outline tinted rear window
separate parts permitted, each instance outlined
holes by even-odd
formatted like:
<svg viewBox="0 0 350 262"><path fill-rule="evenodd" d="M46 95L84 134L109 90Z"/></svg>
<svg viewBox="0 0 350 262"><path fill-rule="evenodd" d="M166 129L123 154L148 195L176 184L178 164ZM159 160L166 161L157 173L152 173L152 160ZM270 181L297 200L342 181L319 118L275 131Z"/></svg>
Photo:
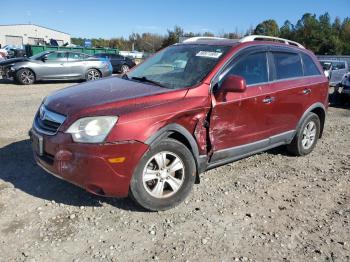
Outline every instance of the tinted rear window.
<svg viewBox="0 0 350 262"><path fill-rule="evenodd" d="M309 55L305 54L302 54L303 63L304 69L304 75L307 76L320 75L320 73L317 67L314 62Z"/></svg>
<svg viewBox="0 0 350 262"><path fill-rule="evenodd" d="M273 58L275 66L276 72L276 80L291 78L303 76L303 72L301 60L299 55L295 53L279 52L273 52Z"/></svg>

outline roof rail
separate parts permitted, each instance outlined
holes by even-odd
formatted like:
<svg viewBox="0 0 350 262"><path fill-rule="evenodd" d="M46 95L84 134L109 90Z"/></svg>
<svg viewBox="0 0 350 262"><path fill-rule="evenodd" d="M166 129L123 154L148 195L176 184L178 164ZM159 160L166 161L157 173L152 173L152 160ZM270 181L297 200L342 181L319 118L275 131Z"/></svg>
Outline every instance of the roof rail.
<svg viewBox="0 0 350 262"><path fill-rule="evenodd" d="M299 43L297 42L282 38L269 36L259 35L251 35L244 37L241 39L240 40L241 43L246 42L260 40L267 40L279 42L289 45L296 46L300 48L306 49L305 48L305 47Z"/></svg>
<svg viewBox="0 0 350 262"><path fill-rule="evenodd" d="M201 36L197 37L192 37L187 39L183 41L183 43L190 42L194 42L202 40L228 40L227 38L213 37L204 37Z"/></svg>

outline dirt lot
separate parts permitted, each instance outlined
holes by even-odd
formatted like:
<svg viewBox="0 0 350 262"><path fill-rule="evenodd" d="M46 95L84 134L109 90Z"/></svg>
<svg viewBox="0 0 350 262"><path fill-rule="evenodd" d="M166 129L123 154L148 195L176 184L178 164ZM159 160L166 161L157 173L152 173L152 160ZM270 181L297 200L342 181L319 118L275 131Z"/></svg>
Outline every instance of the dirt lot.
<svg viewBox="0 0 350 262"><path fill-rule="evenodd" d="M171 260L184 261L350 261L350 108L330 108L323 139L319 142L314 152L307 157L295 158L284 153L283 148L256 155L205 173L201 177L202 182L194 187L194 191L185 203L170 211L155 213L144 212L127 199L107 199L94 196L44 172L34 163L27 134L35 112L43 97L53 91L75 83L41 84L33 86L18 86L0 81L0 261L83 261L96 260L129 261Z"/></svg>

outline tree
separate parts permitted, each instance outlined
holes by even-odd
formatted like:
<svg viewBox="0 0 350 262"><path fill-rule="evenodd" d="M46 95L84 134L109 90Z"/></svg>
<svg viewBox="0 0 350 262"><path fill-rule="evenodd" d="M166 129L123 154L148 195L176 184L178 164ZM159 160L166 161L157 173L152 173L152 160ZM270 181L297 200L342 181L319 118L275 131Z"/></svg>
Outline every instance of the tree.
<svg viewBox="0 0 350 262"><path fill-rule="evenodd" d="M162 46L163 48L174 44L179 42L180 37L184 35L184 31L181 27L177 26L175 26L173 31L171 30L166 30L168 31L168 35L163 41Z"/></svg>
<svg viewBox="0 0 350 262"><path fill-rule="evenodd" d="M254 31L254 34L260 35L273 36L279 36L279 28L277 23L275 20L269 19L271 20L266 20L261 23L257 25Z"/></svg>
<svg viewBox="0 0 350 262"><path fill-rule="evenodd" d="M350 18L345 18L342 24L341 29L341 38L343 45L344 50L344 54L349 55L350 55Z"/></svg>
<svg viewBox="0 0 350 262"><path fill-rule="evenodd" d="M284 24L280 29L280 37L287 39L293 39L294 37L294 25L288 20L287 19L284 23Z"/></svg>
<svg viewBox="0 0 350 262"><path fill-rule="evenodd" d="M316 52L319 50L320 45L322 41L322 37L320 33L320 24L316 16L309 13L305 13L302 17L297 23L295 27L295 40L301 43L308 48Z"/></svg>
<svg viewBox="0 0 350 262"><path fill-rule="evenodd" d="M75 45L82 46L84 45L84 39L79 37L80 38L72 37L71 39L71 43Z"/></svg>
<svg viewBox="0 0 350 262"><path fill-rule="evenodd" d="M222 37L233 39L241 38L244 35L259 34L271 36L277 36L299 42L317 54L327 54L331 55L338 54L350 55L350 17L346 17L342 22L338 16L333 21L328 13L323 14L318 17L314 14L306 13L294 25L287 19L280 28L275 20L270 19L259 23L256 27L250 26L248 30L244 33L239 33L238 29L233 32L223 32L219 34ZM120 38L104 39L100 38L96 39L92 39L93 46L97 46L115 48L122 50L131 50L133 46L139 51L154 52L160 49L179 42L180 37L215 36L210 32L199 33L197 32L186 32L179 26L175 26L173 30L168 30L167 35L163 35L148 33L133 33L127 38ZM84 45L84 38L75 37L71 39L73 44L80 45Z"/></svg>
<svg viewBox="0 0 350 262"><path fill-rule="evenodd" d="M242 38L242 34L237 33L239 32L232 33L232 32L230 33L225 33L221 36L224 38L234 39L238 39Z"/></svg>

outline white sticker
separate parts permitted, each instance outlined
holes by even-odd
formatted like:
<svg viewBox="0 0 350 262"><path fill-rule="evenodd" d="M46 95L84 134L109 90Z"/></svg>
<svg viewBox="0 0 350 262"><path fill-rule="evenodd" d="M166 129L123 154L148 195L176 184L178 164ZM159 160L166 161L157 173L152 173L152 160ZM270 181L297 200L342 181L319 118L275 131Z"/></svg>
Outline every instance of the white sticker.
<svg viewBox="0 0 350 262"><path fill-rule="evenodd" d="M214 52L204 51L200 51L195 55L201 57L215 58L215 59L219 58L222 54L221 52Z"/></svg>

